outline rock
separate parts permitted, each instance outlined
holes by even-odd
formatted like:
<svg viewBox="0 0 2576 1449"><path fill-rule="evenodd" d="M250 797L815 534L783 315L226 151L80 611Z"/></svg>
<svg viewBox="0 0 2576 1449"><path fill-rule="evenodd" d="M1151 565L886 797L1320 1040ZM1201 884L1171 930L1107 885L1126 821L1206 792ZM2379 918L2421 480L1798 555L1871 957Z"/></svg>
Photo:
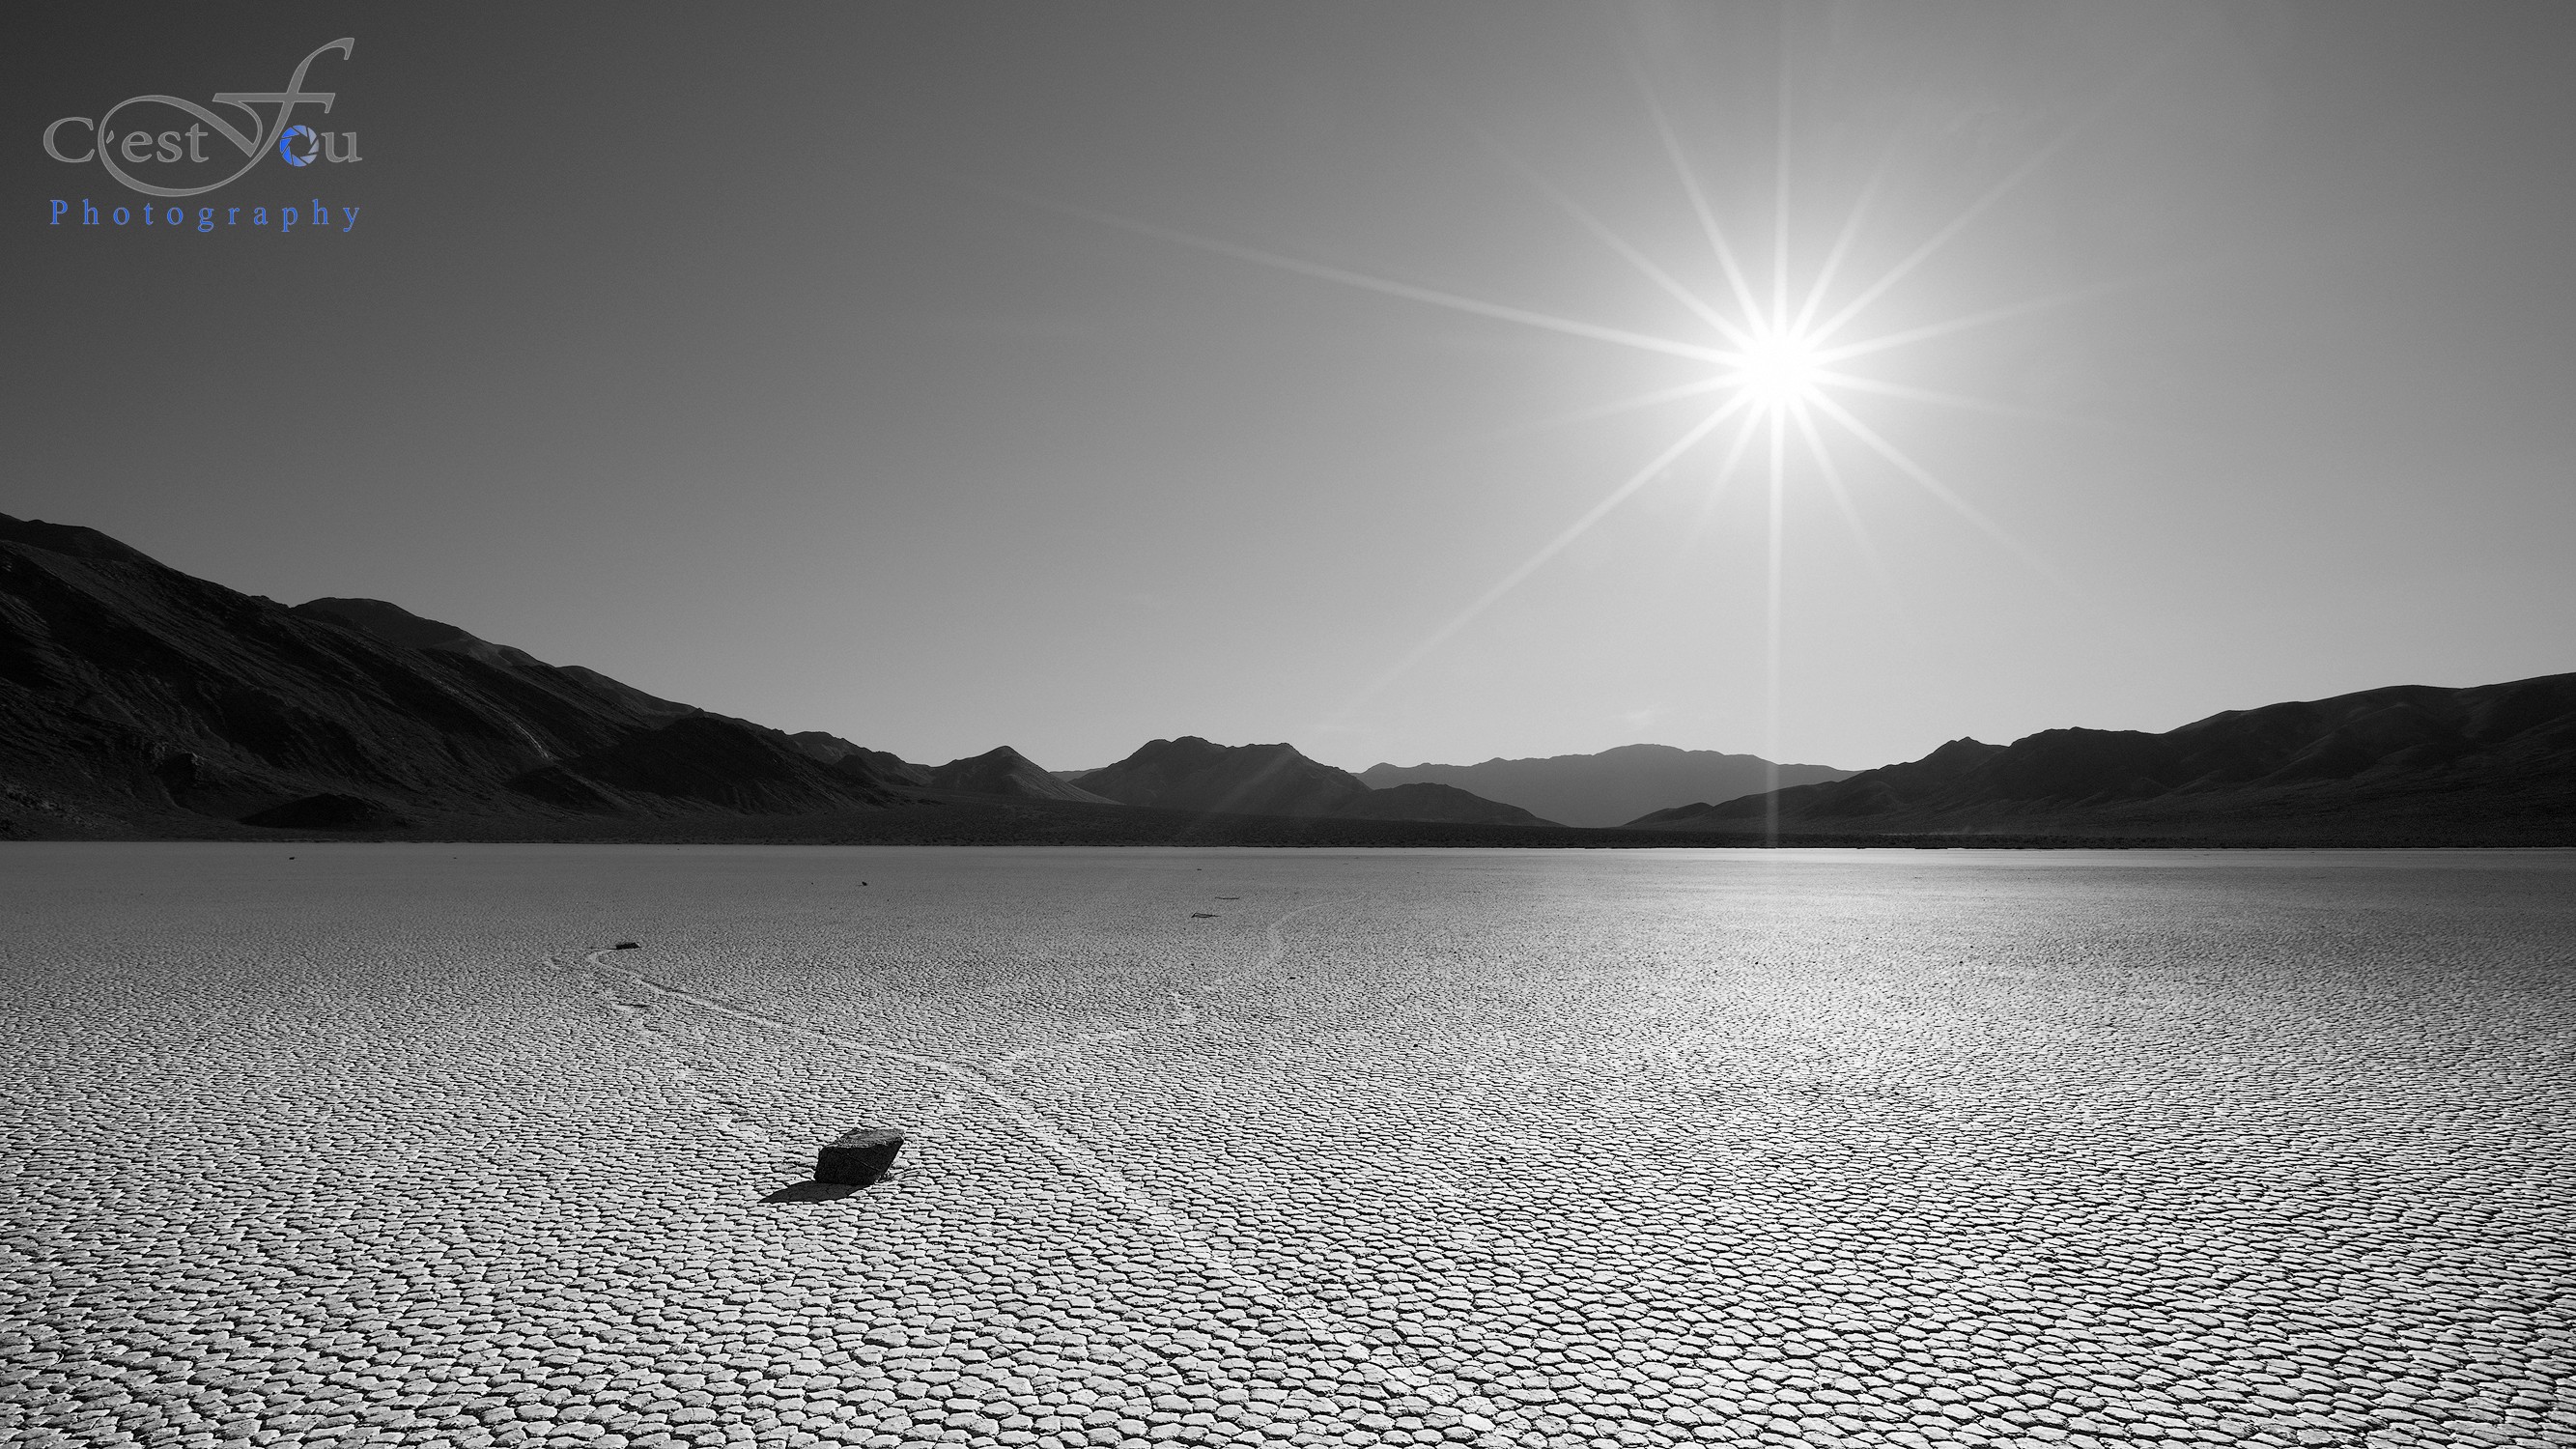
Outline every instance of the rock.
<svg viewBox="0 0 2576 1449"><path fill-rule="evenodd" d="M638 943L633 941L621 941L616 943L612 949L623 950L640 949Z"/></svg>
<svg viewBox="0 0 2576 1449"><path fill-rule="evenodd" d="M820 1150L815 1171L815 1181L826 1183L868 1185L886 1176L906 1138L900 1130L888 1128L859 1128L846 1133Z"/></svg>

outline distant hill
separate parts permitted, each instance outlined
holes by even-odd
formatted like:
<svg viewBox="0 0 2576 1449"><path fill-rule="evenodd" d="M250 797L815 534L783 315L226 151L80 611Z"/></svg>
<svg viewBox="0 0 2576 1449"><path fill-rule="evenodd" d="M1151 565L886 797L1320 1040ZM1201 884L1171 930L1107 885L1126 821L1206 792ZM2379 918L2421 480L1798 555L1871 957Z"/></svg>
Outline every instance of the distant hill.
<svg viewBox="0 0 2576 1449"><path fill-rule="evenodd" d="M1432 783L1414 783L1373 790L1345 801L1331 813L1334 818L1541 826L1558 824L1514 805L1491 800L1452 786Z"/></svg>
<svg viewBox="0 0 2576 1449"><path fill-rule="evenodd" d="M881 807L899 800L893 785L858 761L818 762L779 732L665 701L586 669L560 668L378 600L326 599L293 609L182 574L93 529L0 517L0 833L191 833L189 822L261 821L287 828L372 828L446 818L663 817Z"/></svg>
<svg viewBox="0 0 2576 1449"><path fill-rule="evenodd" d="M1451 787L1427 787L1379 793L1351 773L1313 761L1286 743L1224 747L1195 736L1152 740L1123 761L1081 775L1079 789L1125 804L1208 813L1505 824L1546 824L1525 811Z"/></svg>
<svg viewBox="0 0 2576 1449"><path fill-rule="evenodd" d="M927 772L927 783L934 788L969 793L1039 799L1065 800L1106 804L1113 802L1055 777L1006 745L981 755L957 760Z"/></svg>
<svg viewBox="0 0 2576 1449"><path fill-rule="evenodd" d="M1984 832L2343 838L2362 844L2387 839L2505 843L2576 836L2576 673L2461 689L2403 686L2223 713L2162 733L2067 728L2040 732L2004 746L1960 738L1918 760L1777 793L1783 831L1902 834ZM1752 795L1652 812L1631 822L1637 828L1745 832L1763 830L1770 800Z"/></svg>
<svg viewBox="0 0 2576 1449"><path fill-rule="evenodd" d="M1681 800L1723 800L1773 787L1770 763L1756 756L1639 743L1590 754L1514 759L1495 758L1476 765L1421 764L1409 767L1380 763L1358 777L1376 789L1413 783L1444 784L1524 808L1550 820L1581 826L1612 826ZM1844 779L1854 772L1816 765L1782 764L1775 783L1790 786Z"/></svg>
<svg viewBox="0 0 2576 1449"><path fill-rule="evenodd" d="M1302 817L1334 815L1340 805L1368 792L1369 787L1348 772L1310 760L1288 744L1223 746L1195 736L1150 741L1123 760L1082 776L1079 788L1119 803L1204 812Z"/></svg>

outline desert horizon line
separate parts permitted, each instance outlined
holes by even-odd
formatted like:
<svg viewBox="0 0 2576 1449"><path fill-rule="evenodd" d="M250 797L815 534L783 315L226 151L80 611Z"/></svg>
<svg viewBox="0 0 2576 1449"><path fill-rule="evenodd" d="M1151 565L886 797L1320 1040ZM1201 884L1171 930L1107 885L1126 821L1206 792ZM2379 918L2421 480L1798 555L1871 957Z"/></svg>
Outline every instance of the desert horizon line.
<svg viewBox="0 0 2576 1449"><path fill-rule="evenodd" d="M12 639L0 658L0 763L9 764L0 830L14 834L226 829L437 830L439 819L521 832L602 829L610 821L802 820L803 828L990 842L1036 835L1058 843L1192 834L1219 816L1316 844L1315 823L1370 844L1601 841L1603 829L1779 844L1793 836L1894 840L2005 832L2045 839L2132 835L2165 841L2247 830L2313 842L2562 843L2567 759L2576 740L2576 672L2454 690L2398 685L2217 713L2163 734L2062 726L1993 745L1964 734L1915 759L1858 772L1671 746L1351 771L1316 761L1290 742L1221 747L1202 735L1156 736L1111 766L1048 771L1011 744L931 768L826 731L789 732L648 693L583 665L558 666L383 600L328 597L290 607L182 573L93 528L0 518L0 578Z"/></svg>
<svg viewBox="0 0 2576 1449"><path fill-rule="evenodd" d="M1473 752L1458 752L1449 759L1424 758L1408 764L1391 754L1360 767L1334 763L1296 742L1293 732L1268 740L1244 740L1246 746L1286 744L1305 758L1364 778L1372 771L1387 769L1473 768L1487 765L1596 758L1623 750L1658 749L1756 762L1768 766L1858 774L1919 760L1945 746L1962 742L2010 744L2058 729L2108 730L2121 733L2156 734L2189 727L2232 714L2283 704L2314 705L2381 690L2421 688L2455 690L2514 684L2552 677L2558 670L2508 679L2436 685L2414 680L2400 684L2382 683L2299 699L2272 698L2231 706L2161 730L2070 722L2045 725L1993 742L1971 732L1936 741L1916 754L1859 766L1793 758L1793 750L1776 759L1752 750L1737 750L1715 745L1690 745L1638 738L1594 749L1521 754L1494 753L1477 760L1462 757ZM394 601L364 596L317 595L314 599L283 607L299 610L319 603L350 602L391 608L425 624L452 629L467 638L502 649L525 653L513 645L499 644L446 621L416 613L406 605ZM998 748L1009 748L1050 773L1061 776L1098 771L1133 755L1134 750L1104 763L1066 766L1042 763L1012 740L1001 739L983 749L952 755L944 764L954 765L982 757ZM49 524L46 520L30 518L24 522L49 527L78 529L106 538L163 568L171 567L86 524ZM846 727L813 726L801 729L787 724L762 726L790 734L826 734L849 740ZM1193 738L1216 741L1216 735L1181 731L1150 734L1144 743ZM882 750L909 763L932 767L931 751L908 753L896 750ZM750 716L726 713L726 717L759 723ZM721 713L700 704L691 707L709 713Z"/></svg>

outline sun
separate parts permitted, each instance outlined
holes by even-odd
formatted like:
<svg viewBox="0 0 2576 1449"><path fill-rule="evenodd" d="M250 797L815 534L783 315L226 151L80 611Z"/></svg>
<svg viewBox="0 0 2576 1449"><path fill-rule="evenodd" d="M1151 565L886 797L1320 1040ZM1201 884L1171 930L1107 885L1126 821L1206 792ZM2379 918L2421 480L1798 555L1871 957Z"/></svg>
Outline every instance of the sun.
<svg viewBox="0 0 2576 1449"><path fill-rule="evenodd" d="M1752 332L1738 352L1740 361L1733 370L1723 375L1722 388L1746 399L1749 407L1768 418L1782 416L1823 401L1828 378L1822 340L1793 325L1763 327Z"/></svg>

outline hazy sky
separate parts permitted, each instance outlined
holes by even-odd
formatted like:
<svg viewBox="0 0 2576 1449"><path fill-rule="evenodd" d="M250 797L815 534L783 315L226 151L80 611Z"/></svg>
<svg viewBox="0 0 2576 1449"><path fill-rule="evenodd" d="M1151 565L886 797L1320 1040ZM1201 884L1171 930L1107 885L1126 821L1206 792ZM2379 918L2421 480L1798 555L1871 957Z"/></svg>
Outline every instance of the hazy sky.
<svg viewBox="0 0 2576 1449"><path fill-rule="evenodd" d="M97 526L186 571L285 601L364 594L711 709L940 761L1010 742L1050 768L1106 764L1154 735L1289 742L1343 767L1597 750L1640 740L1859 767L2062 725L2162 730L2214 711L2395 683L2474 684L2576 669L2576 8L2563 4L1673 4L940 4L725 7L202 7L39 30L13 19L8 68L4 512ZM362 159L290 170L276 157L189 206L328 202L333 228L50 226L50 201L139 204L100 168L46 159L44 125L140 94L279 90L305 53L350 34L309 76ZM1432 639L1734 395L1722 389L1586 418L1606 404L1722 378L1735 294L1645 100L1655 96L1762 309L1784 235L1793 320L1864 198L1813 322L1860 303L1834 341L1897 337L1826 392L1915 471L1823 416L1828 476L1790 425L1779 482L1778 725L1769 714L1772 470L1762 423L1722 487L1731 420L1427 650Z"/></svg>

